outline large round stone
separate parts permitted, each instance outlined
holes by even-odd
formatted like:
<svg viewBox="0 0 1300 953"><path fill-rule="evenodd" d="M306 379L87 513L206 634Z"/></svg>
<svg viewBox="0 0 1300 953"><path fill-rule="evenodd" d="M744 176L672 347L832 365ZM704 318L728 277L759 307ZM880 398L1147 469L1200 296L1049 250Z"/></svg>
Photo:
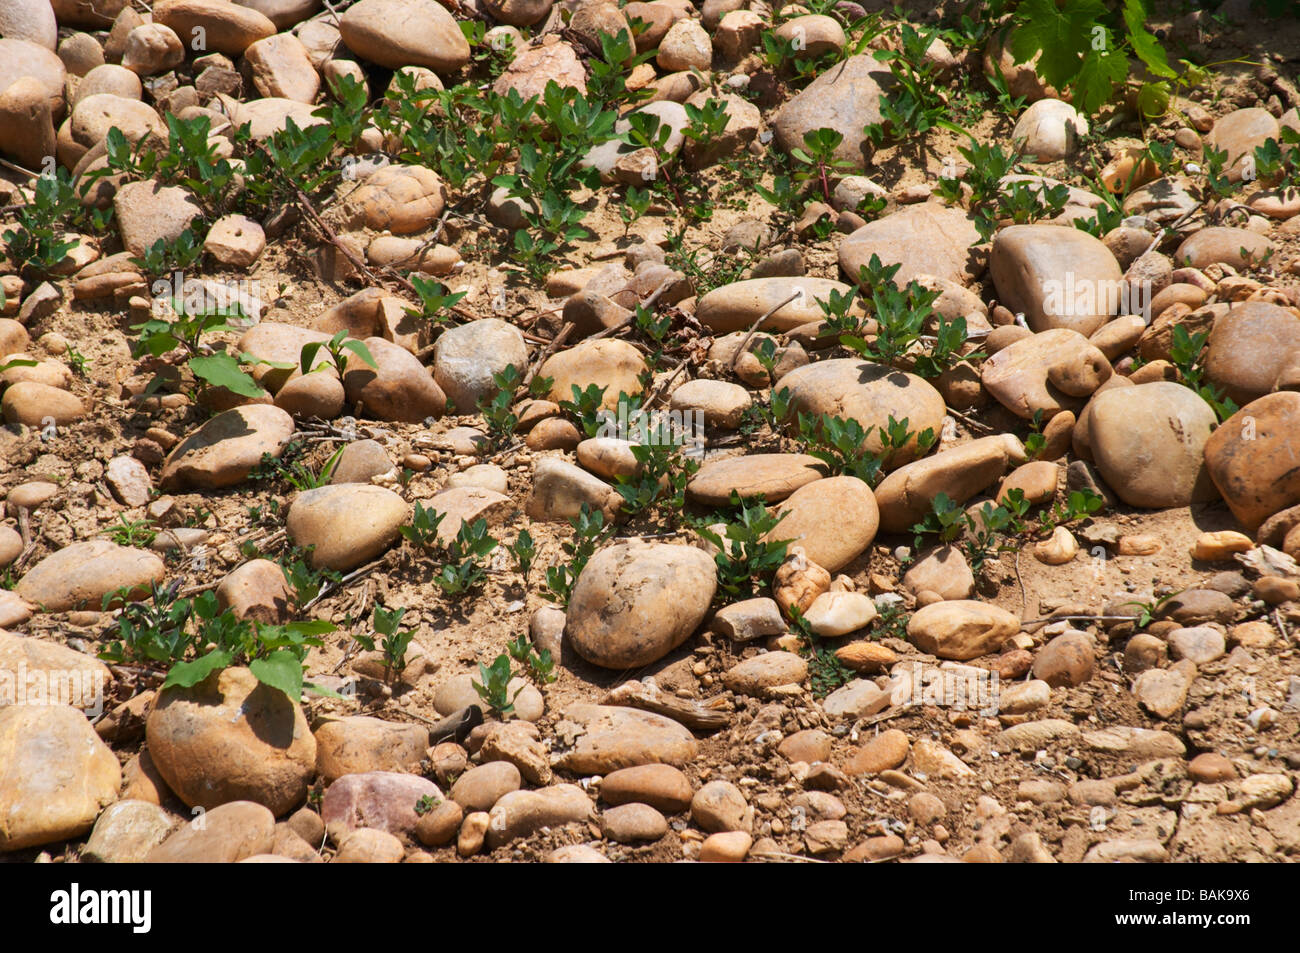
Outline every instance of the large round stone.
<svg viewBox="0 0 1300 953"><path fill-rule="evenodd" d="M14 705L0 708L0 853L74 838L89 832L101 809L116 799L122 776L117 758L98 736L83 713L67 705Z"/></svg>
<svg viewBox="0 0 1300 953"><path fill-rule="evenodd" d="M727 506L734 491L744 500L761 496L768 503L781 501L803 486L821 479L825 474L825 464L817 458L803 454L755 454L706 462L686 486L691 500L711 506Z"/></svg>
<svg viewBox="0 0 1300 953"><path fill-rule="evenodd" d="M279 817L302 802L315 768L317 745L299 705L281 691L259 682L247 668L231 667L214 674L191 688L172 687L162 691L146 723L147 748L160 774L174 793L190 807L214 808L227 802L245 800L262 804Z"/></svg>
<svg viewBox="0 0 1300 953"><path fill-rule="evenodd" d="M1245 406L1216 429L1205 444L1205 459L1211 477L1233 513L1246 528L1253 531L1270 516L1300 501L1300 430L1295 426L1300 417L1300 392L1280 392L1265 396Z"/></svg>
<svg viewBox="0 0 1300 953"><path fill-rule="evenodd" d="M707 553L692 546L634 541L612 545L594 555L580 575L567 610L566 635L576 652L589 662L606 668L629 669L655 662L689 638L702 622L716 591L716 566Z"/></svg>
<svg viewBox="0 0 1300 953"><path fill-rule="evenodd" d="M992 605L972 600L956 600L934 603L918 610L910 619L907 628L908 636L921 650L941 658L961 661L968 660L993 652L1019 631L1019 619L1008 611Z"/></svg>
<svg viewBox="0 0 1300 953"><path fill-rule="evenodd" d="M990 258L990 269L1000 302L1015 312L1023 312L1031 330L1038 332L1059 328L1067 328L1089 336L1119 311L1123 272L1111 251L1098 239L1078 229L1039 224L1012 226L999 231L993 242Z"/></svg>
<svg viewBox="0 0 1300 953"><path fill-rule="evenodd" d="M278 457L294 431L293 417L280 408L263 404L250 404L216 415L176 446L164 463L159 484L163 490L220 489L243 482L266 454Z"/></svg>
<svg viewBox="0 0 1300 953"><path fill-rule="evenodd" d="M776 142L786 152L806 148L803 137L808 132L827 127L841 133L843 140L835 152L836 158L851 163L856 170L864 170L871 147L863 127L881 122L880 102L883 90L892 85L893 79L886 65L875 58L874 54L866 53L850 57L823 72L803 90L790 98L773 117L772 124Z"/></svg>
<svg viewBox="0 0 1300 953"><path fill-rule="evenodd" d="M527 364L527 349L520 331L506 322L495 318L486 318L444 331L436 342L434 356L434 376L437 383L460 413L473 413L481 400L492 398L498 388L492 376L513 365L523 373Z"/></svg>
<svg viewBox="0 0 1300 953"><path fill-rule="evenodd" d="M985 361L981 369L981 380L985 389L1004 406L1020 417L1031 420L1036 411L1042 411L1044 422L1066 409L1076 413L1082 410L1087 397L1110 378L1113 369L1103 353L1078 332L1063 327L1024 337L998 351Z"/></svg>
<svg viewBox="0 0 1300 953"><path fill-rule="evenodd" d="M868 484L852 476L839 476L814 481L796 490L776 509L782 520L769 534L770 539L787 539L802 547L809 559L830 572L835 572L866 551L875 537L879 524L879 513L875 497Z"/></svg>
<svg viewBox="0 0 1300 953"><path fill-rule="evenodd" d="M868 434L862 446L863 452L877 454L884 450L878 428L887 427L890 417L908 422L908 429L916 435L930 428L935 435L939 434L946 411L944 399L935 388L920 377L881 365L850 358L822 361L799 368L782 377L774 386L773 391L790 390L789 423L793 426L799 413L830 416L857 420ZM914 437L901 449L890 453L885 467L895 467L914 459L920 454Z"/></svg>
<svg viewBox="0 0 1300 953"><path fill-rule="evenodd" d="M383 487L364 484L338 484L302 491L290 506L286 522L287 533L296 545L312 548L311 562L314 567L345 571L355 568L383 553L400 535L399 529L409 520L410 507L399 495Z"/></svg>
<svg viewBox="0 0 1300 953"><path fill-rule="evenodd" d="M829 301L831 290L848 295L853 289L844 283L823 278L797 277L774 277L744 280L719 287L702 296L697 303L696 316L702 325L716 333L746 330L765 313L772 311L762 325L763 329L772 332L784 332L825 317L816 301ZM793 294L794 300L783 304Z"/></svg>
<svg viewBox="0 0 1300 953"><path fill-rule="evenodd" d="M52 612L80 609L100 610L104 596L124 587L136 598L146 594L151 583L161 583L165 575L165 564L155 553L136 548L121 546L108 540L100 539L70 544L44 558L23 576L15 588L19 596Z"/></svg>
<svg viewBox="0 0 1300 953"><path fill-rule="evenodd" d="M1103 478L1127 504L1154 508L1179 507L1215 499L1218 495L1205 467L1204 450L1216 421L1215 413L1199 395L1183 385L1167 381L1158 381L1130 387L1109 389L1094 396L1090 406L1090 439L1093 456Z"/></svg>
<svg viewBox="0 0 1300 953"><path fill-rule="evenodd" d="M440 73L454 72L466 64L470 56L470 48L455 19L445 7L433 0L361 0L347 9L338 24L344 43L357 55L387 68L398 69L408 66L423 66Z"/></svg>
<svg viewBox="0 0 1300 953"><path fill-rule="evenodd" d="M552 377L552 385L547 397L555 402L573 400L572 388L576 386L581 391L592 385L604 388L603 407L608 410L617 409L619 393L637 395L642 389L639 377L648 368L639 351L631 343L621 340L601 339L581 342L574 347L553 355L545 361L539 371L539 377Z"/></svg>
<svg viewBox="0 0 1300 953"><path fill-rule="evenodd" d="M874 253L885 266L896 264L901 266L892 280L901 287L925 274L964 285L978 276L984 267L982 258L972 253L972 247L982 243L972 218L964 211L932 203L904 207L853 232L840 243L838 255L840 267L848 278L856 283L859 279L861 267L869 263Z"/></svg>
<svg viewBox="0 0 1300 953"><path fill-rule="evenodd" d="M1235 305L1212 325L1205 357L1205 371L1211 382L1223 388L1225 394L1241 406L1274 390L1280 374L1300 358L1300 320L1292 310L1265 301L1247 301Z"/></svg>

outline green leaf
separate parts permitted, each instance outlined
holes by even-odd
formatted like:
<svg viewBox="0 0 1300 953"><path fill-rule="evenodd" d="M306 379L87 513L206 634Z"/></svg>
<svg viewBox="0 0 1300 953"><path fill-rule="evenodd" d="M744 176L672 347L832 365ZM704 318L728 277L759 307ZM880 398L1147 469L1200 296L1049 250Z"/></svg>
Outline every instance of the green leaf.
<svg viewBox="0 0 1300 953"><path fill-rule="evenodd" d="M219 354L205 357L194 357L188 362L191 370L196 376L216 387L222 387L236 394L256 398L264 396L264 392L247 373L242 370L237 359L230 355Z"/></svg>
<svg viewBox="0 0 1300 953"><path fill-rule="evenodd" d="M1168 79L1176 78L1177 74L1168 64L1166 54L1156 38L1145 29L1146 13L1142 6L1141 0L1125 0L1123 11L1123 18L1130 34L1130 41L1136 54L1152 74Z"/></svg>
<svg viewBox="0 0 1300 953"><path fill-rule="evenodd" d="M1025 0L1016 11L1017 26L1011 37L1010 48L1017 63L1026 63L1042 51L1036 70L1048 84L1060 88L1066 87L1079 71L1079 60L1092 50L1093 28L1108 12L1102 0L1074 0L1059 9L1055 0Z"/></svg>
<svg viewBox="0 0 1300 953"><path fill-rule="evenodd" d="M1137 98L1138 107L1143 116L1152 119L1165 115L1169 108L1170 96L1170 87L1168 82L1162 81L1154 83L1146 83L1139 90Z"/></svg>
<svg viewBox="0 0 1300 953"><path fill-rule="evenodd" d="M1086 115L1093 115L1110 100L1116 86L1123 83L1128 75L1128 58L1118 51L1090 51L1085 58L1073 85L1074 105Z"/></svg>
<svg viewBox="0 0 1300 953"><path fill-rule="evenodd" d="M172 666L162 686L163 690L171 686L192 687L205 679L214 672L222 670L232 663L233 657L230 652L218 649L190 662L179 662Z"/></svg>
<svg viewBox="0 0 1300 953"><path fill-rule="evenodd" d="M251 672L259 681L283 692L295 702L301 702L303 683L302 664L294 653L288 650L279 650L262 659L253 660L249 666Z"/></svg>
<svg viewBox="0 0 1300 953"><path fill-rule="evenodd" d="M351 350L367 364L373 368L377 368L377 363L371 354L364 342L354 339L343 341L342 347Z"/></svg>

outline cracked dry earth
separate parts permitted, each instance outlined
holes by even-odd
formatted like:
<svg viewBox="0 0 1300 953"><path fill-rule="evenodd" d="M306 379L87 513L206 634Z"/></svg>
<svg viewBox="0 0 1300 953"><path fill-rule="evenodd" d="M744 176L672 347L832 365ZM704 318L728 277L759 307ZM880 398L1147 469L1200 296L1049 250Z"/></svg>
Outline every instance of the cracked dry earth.
<svg viewBox="0 0 1300 953"><path fill-rule="evenodd" d="M612 3L248 0L6 0L0 22L0 235L21 227L46 155L78 182L105 165L110 128L159 155L169 146L165 118L206 119L217 154L247 163L288 124L310 126L342 76L366 92L360 133L325 141L316 187L258 194L258 172L220 195L111 168L85 200L112 220L57 223L78 241L49 268L0 259L4 429L0 430L0 857L7 861L612 862L654 861L1283 862L1300 857L1300 481L1300 200L1242 172L1257 147L1299 128L1300 27L1232 1L1213 11L1156 10L1147 24L1175 55L1218 67L1146 122L1123 95L1086 119L1003 50L1006 21L954 5L885 14L865 38L857 2L790 8L740 0ZM409 150L411 114L380 127L397 72L430 89L597 88L601 45L634 17L651 24L605 108L627 112L642 89L671 137L658 148L590 146L597 177L574 192L584 232L529 263L516 251L529 201L483 180L484 157ZM986 146L1027 140L1013 171L1033 194L1065 182L1069 204L979 235L966 138L941 128L875 143L863 133L891 86L878 52L901 49L905 27L950 29L923 53L951 118ZM886 367L840 343L817 303L848 292L873 253L945 320L967 322L951 366L926 376L938 317ZM195 355L242 355L252 394L196 379L186 350L141 351L139 324L178 319L151 248L189 229L203 251L180 271L247 315L204 336ZM596 433L572 392L592 385L703 421L705 452L696 472L677 457L662 485L642 472L627 438ZM742 487L782 515L770 561L742 583L700 528L742 519L730 491ZM839 128L843 164L776 206L805 131ZM111 652L150 610L209 610L154 623L180 639L172 656ZM317 620L300 701L265 641ZM764 56L763 35L798 27L824 58L805 76ZM398 668L356 638L375 635L375 608L399 609L412 640ZM797 413L856 421L867 433L838 456L797 424ZM259 637L210 675L162 684L235 630ZM1053 282L1142 289L1133 306L1052 299ZM716 143L684 136L688 112L715 98L727 108ZM982 511L1021 497L1030 511L981 548ZM474 686L504 656L513 711L495 711ZM972 514L949 538L911 531L943 506ZM418 102L459 144L475 120L461 98L454 119ZM497 546L472 558L452 550L480 518ZM591 513L604 520L584 569L573 558ZM936 441L881 441L892 417ZM881 346L877 316L855 303L866 348ZM1207 185L1206 151L1223 151L1228 185ZM525 572L507 550L526 532L537 550ZM998 61L1017 104L1008 109L989 80ZM1170 149L1162 166L1133 156L1146 141ZM447 573L477 564L479 577L454 593ZM433 279L460 301L419 304ZM498 418L481 411L513 367ZM444 517L425 545L416 529L428 509ZM539 660L535 671L503 654L512 641ZM1174 329L1207 334L1186 354ZM557 569L582 570L568 595Z"/></svg>

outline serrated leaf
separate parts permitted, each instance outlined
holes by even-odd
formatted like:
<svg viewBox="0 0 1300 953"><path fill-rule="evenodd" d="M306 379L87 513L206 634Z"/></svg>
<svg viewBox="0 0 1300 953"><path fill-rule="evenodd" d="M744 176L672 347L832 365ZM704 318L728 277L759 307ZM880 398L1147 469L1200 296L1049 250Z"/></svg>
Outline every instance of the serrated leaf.
<svg viewBox="0 0 1300 953"><path fill-rule="evenodd" d="M1152 74L1168 79L1174 79L1177 74L1168 64L1165 51L1154 36L1145 29L1146 14L1140 0L1125 0L1123 8L1123 18L1130 35L1130 41L1136 54Z"/></svg>
<svg viewBox="0 0 1300 953"><path fill-rule="evenodd" d="M224 388L235 394L255 398L262 397L265 393L239 365L237 359L230 355L219 354L210 356L192 358L188 363L192 372L212 386Z"/></svg>
<svg viewBox="0 0 1300 953"><path fill-rule="evenodd" d="M302 666L297 656L287 650L279 650L262 659L253 660L249 666L250 671L261 682L281 691L296 702L300 702L303 684Z"/></svg>
<svg viewBox="0 0 1300 953"><path fill-rule="evenodd" d="M1128 75L1128 58L1118 51L1090 51L1085 57L1081 68L1072 86L1075 107L1086 115L1093 115L1110 100L1117 85L1123 83Z"/></svg>
<svg viewBox="0 0 1300 953"><path fill-rule="evenodd" d="M205 679L214 672L229 667L233 660L231 653L223 650L214 650L206 655L189 662L180 662L173 665L162 685L163 689L174 686L192 687Z"/></svg>
<svg viewBox="0 0 1300 953"><path fill-rule="evenodd" d="M1017 26L1011 37L1010 48L1016 63L1027 63L1041 52L1035 71L1048 83L1058 88L1064 88L1079 71L1079 58L1091 49L1093 33L1091 29L1108 12L1102 0L1074 0L1062 9L1057 6L1056 0L1025 0L1016 11Z"/></svg>
<svg viewBox="0 0 1300 953"><path fill-rule="evenodd" d="M1143 116L1152 119L1165 115L1168 110L1170 98L1170 88L1167 82L1162 81L1155 83L1146 83L1139 90L1137 98L1138 107Z"/></svg>

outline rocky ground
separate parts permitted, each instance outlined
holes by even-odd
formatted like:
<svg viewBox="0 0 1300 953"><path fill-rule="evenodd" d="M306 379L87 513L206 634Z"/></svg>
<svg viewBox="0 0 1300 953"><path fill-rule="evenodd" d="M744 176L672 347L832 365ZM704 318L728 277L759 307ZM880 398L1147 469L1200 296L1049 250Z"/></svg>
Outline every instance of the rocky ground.
<svg viewBox="0 0 1300 953"><path fill-rule="evenodd" d="M0 11L0 406L0 858L14 862L907 861L943 862L1284 861L1300 857L1300 476L1300 165L1299 22L1232 1L1216 9L1154 9L1147 25L1180 66L1161 93L1139 63L1097 109L1050 85L1051 63L1016 63L1017 4L880 12L880 5L502 0L8 0ZM699 446L665 446L617 424L621 416L683 423Z"/></svg>

